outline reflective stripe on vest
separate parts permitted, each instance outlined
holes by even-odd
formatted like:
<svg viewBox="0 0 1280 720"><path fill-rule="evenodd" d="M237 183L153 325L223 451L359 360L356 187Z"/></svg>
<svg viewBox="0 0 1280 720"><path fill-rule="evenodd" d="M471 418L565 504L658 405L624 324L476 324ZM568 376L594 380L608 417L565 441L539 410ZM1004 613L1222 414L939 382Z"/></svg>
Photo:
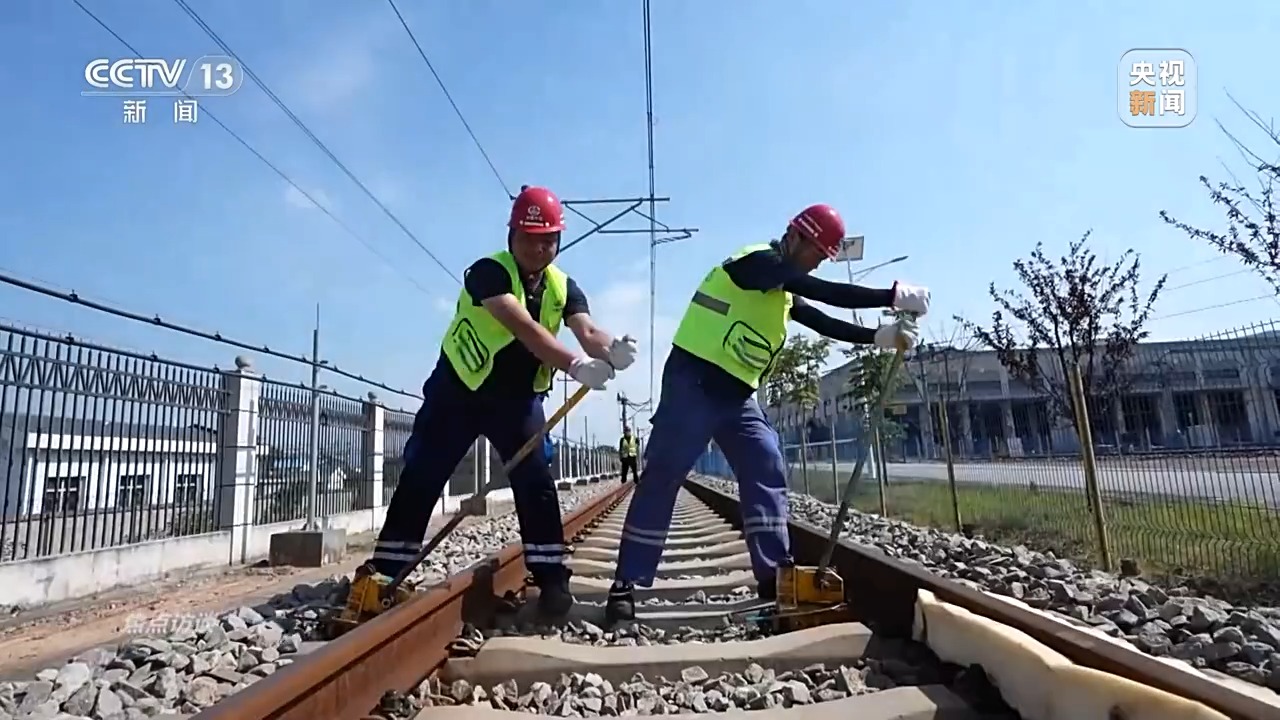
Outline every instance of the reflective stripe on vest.
<svg viewBox="0 0 1280 720"><path fill-rule="evenodd" d="M634 457L637 453L637 446L635 437L628 438L624 437L621 441L622 451L622 455L626 457Z"/></svg>
<svg viewBox="0 0 1280 720"><path fill-rule="evenodd" d="M481 305L474 304L464 287L458 296L455 315L446 332L443 342L443 351L465 386L474 391L487 379L493 368L493 359L497 352L515 340L515 336ZM559 334L567 295L567 274L551 264L545 270L539 322L553 335ZM508 270L512 283L512 292L522 307L526 306L526 294L515 259L509 251L502 251L490 256ZM534 392L544 392L550 389L551 369L540 364L533 386Z"/></svg>
<svg viewBox="0 0 1280 720"><path fill-rule="evenodd" d="M747 246L710 271L696 291L673 340L674 345L717 366L756 390L770 370L787 337L787 324L792 301L791 293L780 289L765 291L745 290L735 285L723 268L727 264L750 253L771 248L768 244Z"/></svg>

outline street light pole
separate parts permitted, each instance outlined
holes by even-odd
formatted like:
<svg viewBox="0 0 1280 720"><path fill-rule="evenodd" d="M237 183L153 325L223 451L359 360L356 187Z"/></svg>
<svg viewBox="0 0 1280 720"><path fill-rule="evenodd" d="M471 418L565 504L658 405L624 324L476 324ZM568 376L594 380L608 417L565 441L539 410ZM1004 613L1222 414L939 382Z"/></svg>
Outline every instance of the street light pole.
<svg viewBox="0 0 1280 720"><path fill-rule="evenodd" d="M863 260L865 241L865 236L857 235L842 240L841 248L837 256L837 260L842 260L846 267L848 284L852 285L854 281L852 263ZM860 319L856 309L852 309L851 313L854 323L860 325Z"/></svg>
<svg viewBox="0 0 1280 720"><path fill-rule="evenodd" d="M907 260L910 256L902 255L864 269L857 274L856 279L860 279L877 269L893 264Z"/></svg>

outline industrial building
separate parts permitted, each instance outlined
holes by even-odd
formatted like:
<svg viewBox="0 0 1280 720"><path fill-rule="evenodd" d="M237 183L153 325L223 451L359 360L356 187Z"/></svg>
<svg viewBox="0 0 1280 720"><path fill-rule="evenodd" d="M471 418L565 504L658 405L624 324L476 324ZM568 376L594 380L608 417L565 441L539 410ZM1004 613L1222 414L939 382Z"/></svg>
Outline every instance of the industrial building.
<svg viewBox="0 0 1280 720"><path fill-rule="evenodd" d="M1091 394L1089 406L1095 445L1103 451L1128 452L1280 444L1280 335L1271 324L1252 333L1237 333L1221 339L1143 343L1119 374L1120 391L1105 397ZM1011 376L992 351L926 348L909 356L906 367L909 378L892 398L886 414L898 428L885 454L902 459L936 459L943 456L940 400L946 403L953 454L959 457L979 458L1037 456L1077 452L1080 446L1073 428L1055 408L1064 407L1041 387L1033 388ZM837 441L855 438L861 425L848 381L856 363L852 360L820 378L820 402L811 410L790 405L770 407L770 417L787 445L830 442L833 430ZM1049 387L1060 393L1067 391L1064 376L1051 354L1042 352Z"/></svg>

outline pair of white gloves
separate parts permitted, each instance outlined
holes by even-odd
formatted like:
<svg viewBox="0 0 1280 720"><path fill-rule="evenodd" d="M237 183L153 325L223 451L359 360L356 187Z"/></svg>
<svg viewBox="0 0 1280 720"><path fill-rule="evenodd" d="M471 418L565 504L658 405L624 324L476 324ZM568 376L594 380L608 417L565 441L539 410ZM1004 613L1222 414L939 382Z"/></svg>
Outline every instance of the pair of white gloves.
<svg viewBox="0 0 1280 720"><path fill-rule="evenodd" d="M596 391L606 389L607 382L615 377L616 371L624 370L633 364L638 354L638 345L635 339L628 336L612 339L608 351L608 359L604 360L580 356L571 363L568 373L574 380Z"/></svg>
<svg viewBox="0 0 1280 720"><path fill-rule="evenodd" d="M926 314L929 309L931 294L927 288L895 282L893 289L893 309L904 313L892 323L878 327L874 337L874 344L878 347L889 350L908 350L915 346L920 338L916 318Z"/></svg>

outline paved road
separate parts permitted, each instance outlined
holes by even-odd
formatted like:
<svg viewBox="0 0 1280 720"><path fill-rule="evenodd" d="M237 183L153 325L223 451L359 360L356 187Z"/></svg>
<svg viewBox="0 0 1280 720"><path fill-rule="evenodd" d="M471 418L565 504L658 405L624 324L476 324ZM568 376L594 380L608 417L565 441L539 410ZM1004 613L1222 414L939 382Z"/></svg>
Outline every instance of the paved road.
<svg viewBox="0 0 1280 720"><path fill-rule="evenodd" d="M1104 464L1099 469L1102 492L1112 494L1158 494L1234 501L1250 505L1280 508L1280 473L1232 471L1190 467L1171 469L1153 466ZM954 466L958 483L1026 486L1031 482L1042 488L1056 487L1084 490L1083 469L1075 463L1019 461L1008 463L958 463ZM946 482L947 477L946 465L941 463L889 463L888 475L890 482L896 479ZM830 472L830 463L817 462L810 465L811 477L827 478ZM840 477L847 477L854 467L854 463L838 463Z"/></svg>

